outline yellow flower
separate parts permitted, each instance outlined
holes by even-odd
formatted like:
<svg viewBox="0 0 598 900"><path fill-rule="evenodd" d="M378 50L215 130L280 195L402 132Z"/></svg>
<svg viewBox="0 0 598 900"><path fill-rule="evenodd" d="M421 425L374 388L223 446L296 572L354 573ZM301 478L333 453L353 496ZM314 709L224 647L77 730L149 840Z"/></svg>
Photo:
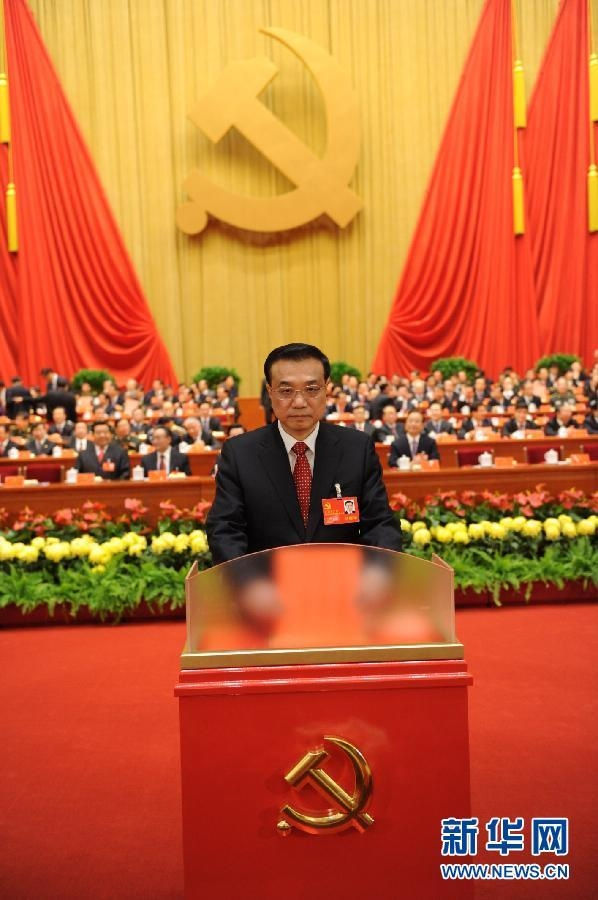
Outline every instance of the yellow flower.
<svg viewBox="0 0 598 900"><path fill-rule="evenodd" d="M96 565L91 568L91 572L96 573L94 574L99 574L105 571L105 565L103 564L100 564Z"/></svg>
<svg viewBox="0 0 598 900"><path fill-rule="evenodd" d="M33 538L31 542L31 546L36 547L34 548L40 549L44 546L46 542L44 538L45 537L38 536L34 538Z"/></svg>
<svg viewBox="0 0 598 900"><path fill-rule="evenodd" d="M89 561L92 565L104 565L111 560L111 554L106 544L97 544L92 546L89 553Z"/></svg>
<svg viewBox="0 0 598 900"><path fill-rule="evenodd" d="M566 537L570 539L577 537L577 532L575 524L571 521L562 523L562 534Z"/></svg>
<svg viewBox="0 0 598 900"><path fill-rule="evenodd" d="M524 516L516 516L513 520L511 525L512 529L518 532L522 531L523 528L527 520Z"/></svg>
<svg viewBox="0 0 598 900"><path fill-rule="evenodd" d="M204 531L195 531L190 536L190 549L195 554L205 553L208 549L207 537Z"/></svg>
<svg viewBox="0 0 598 900"><path fill-rule="evenodd" d="M124 552L126 546L121 538L114 536L104 543L104 545L112 554L116 554Z"/></svg>
<svg viewBox="0 0 598 900"><path fill-rule="evenodd" d="M46 544L43 551L46 558L53 562L59 562L63 559L68 558L71 554L70 544L67 542L56 541L56 543Z"/></svg>
<svg viewBox="0 0 598 900"><path fill-rule="evenodd" d="M507 529L499 522L488 522L487 532L491 538L495 539L502 540L507 536Z"/></svg>
<svg viewBox="0 0 598 900"><path fill-rule="evenodd" d="M400 518L400 523L401 531L404 532L409 532L412 530L411 523L406 519L402 518L401 520Z"/></svg>
<svg viewBox="0 0 598 900"><path fill-rule="evenodd" d="M581 521L577 523L576 529L578 534L584 536L590 536L594 534L596 529L595 524L592 520L593 517L586 519Z"/></svg>
<svg viewBox="0 0 598 900"><path fill-rule="evenodd" d="M84 537L79 537L75 538L70 542L71 552L73 556L80 557L89 556L91 550L96 544L86 536Z"/></svg>
<svg viewBox="0 0 598 900"><path fill-rule="evenodd" d="M558 521L561 526L561 528L564 524L573 522L572 517L566 514L560 514L558 517Z"/></svg>
<svg viewBox="0 0 598 900"><path fill-rule="evenodd" d="M475 540L483 539L485 535L485 529L483 523L471 523L468 527L468 531L469 537Z"/></svg>
<svg viewBox="0 0 598 900"><path fill-rule="evenodd" d="M507 531L513 529L513 525L514 521L513 517L508 516L501 518L499 524L503 526Z"/></svg>
<svg viewBox="0 0 598 900"><path fill-rule="evenodd" d="M129 542L127 551L129 555L135 556L141 554L147 547L147 541L145 537L140 535L136 535L135 538L136 538L134 542Z"/></svg>
<svg viewBox="0 0 598 900"><path fill-rule="evenodd" d="M422 546L430 542L431 538L431 533L427 528L423 527L424 528L418 528L413 534L413 543Z"/></svg>
<svg viewBox="0 0 598 900"><path fill-rule="evenodd" d="M451 533L448 528L439 525L436 529L435 539L442 543L446 543L450 542L452 537Z"/></svg>
<svg viewBox="0 0 598 900"><path fill-rule="evenodd" d="M176 541L176 537L173 533L169 532L164 532L160 537L165 549L173 549Z"/></svg>
<svg viewBox="0 0 598 900"><path fill-rule="evenodd" d="M151 549L153 553L159 555L164 552L167 548L162 536L155 536L152 540Z"/></svg>
<svg viewBox="0 0 598 900"><path fill-rule="evenodd" d="M47 537L45 540L45 545L47 546L54 545L59 543L59 539L56 537Z"/></svg>
<svg viewBox="0 0 598 900"><path fill-rule="evenodd" d="M190 540L188 534L180 534L176 536L174 547L174 552L179 553L185 552L189 548Z"/></svg>
<svg viewBox="0 0 598 900"><path fill-rule="evenodd" d="M550 517L544 520L544 527L546 527L546 525L551 526L555 526L559 528L560 530L560 524L558 519L554 517Z"/></svg>
<svg viewBox="0 0 598 900"><path fill-rule="evenodd" d="M533 519L528 519L525 523L522 528L522 533L529 537L535 537L539 536L542 531L542 523L537 520Z"/></svg>
<svg viewBox="0 0 598 900"><path fill-rule="evenodd" d="M13 558L13 545L9 542L5 540L0 541L0 560L4 561L9 560Z"/></svg>
<svg viewBox="0 0 598 900"><path fill-rule="evenodd" d="M561 533L559 525L557 519L550 522L547 520L544 524L544 529L545 535L548 540L558 540Z"/></svg>
<svg viewBox="0 0 598 900"><path fill-rule="evenodd" d="M465 544L469 543L469 536L467 531L465 528L461 528L455 530L452 537L453 542L459 544Z"/></svg>
<svg viewBox="0 0 598 900"><path fill-rule="evenodd" d="M30 544L29 546L23 546L17 554L17 558L22 562L29 564L37 561L39 556L39 549Z"/></svg>
<svg viewBox="0 0 598 900"><path fill-rule="evenodd" d="M411 528L412 532L414 532L418 530L419 529L425 529L427 528L426 523L420 520L419 520L412 523Z"/></svg>

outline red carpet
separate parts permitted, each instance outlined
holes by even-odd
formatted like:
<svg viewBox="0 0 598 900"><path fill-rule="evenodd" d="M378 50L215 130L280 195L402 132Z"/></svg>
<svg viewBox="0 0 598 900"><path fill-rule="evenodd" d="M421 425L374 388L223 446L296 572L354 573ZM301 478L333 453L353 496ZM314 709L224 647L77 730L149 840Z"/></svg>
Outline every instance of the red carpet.
<svg viewBox="0 0 598 900"><path fill-rule="evenodd" d="M177 706L172 694L185 630L181 622L121 626L17 629L0 632L2 737L0 816L0 897L5 898L63 898L159 898L182 897L181 844L179 809ZM595 898L598 882L594 837L597 800L597 714L598 607L593 605L463 610L458 613L458 630L476 683L470 693L473 809L482 824L493 816L570 816L571 822L570 882L487 882L476 889L479 898ZM386 900L400 896L394 864ZM260 900L244 897L242 887L231 886L230 899Z"/></svg>

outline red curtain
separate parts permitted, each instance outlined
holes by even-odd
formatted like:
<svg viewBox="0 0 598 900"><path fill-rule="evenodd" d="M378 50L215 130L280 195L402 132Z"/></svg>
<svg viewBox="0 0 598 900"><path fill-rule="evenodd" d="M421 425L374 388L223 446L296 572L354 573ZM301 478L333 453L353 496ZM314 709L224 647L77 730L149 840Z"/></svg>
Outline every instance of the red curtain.
<svg viewBox="0 0 598 900"><path fill-rule="evenodd" d="M17 268L18 262L12 258L7 249L7 236L5 190L8 180L8 154L6 145L0 144L0 378L8 384L11 377L18 371L17 319L16 284Z"/></svg>
<svg viewBox="0 0 598 900"><path fill-rule="evenodd" d="M132 375L147 385L157 376L172 384L177 378L154 322L88 152L33 19L24 0L5 0L5 20L12 127L12 145L18 211L19 253L13 260L7 260L5 238L0 230L0 275L0 325L11 309L19 330L16 357L10 329L0 345L3 372L12 374L16 369L28 382L38 381L40 366L48 365L68 376L81 367L107 368L120 380ZM2 168L2 187L6 185L6 170Z"/></svg>
<svg viewBox="0 0 598 900"><path fill-rule="evenodd" d="M527 201L538 306L541 353L564 351L578 352L590 364L598 344L598 233L590 234L588 230L586 189L586 178L589 162L588 29L588 0L563 0L530 103L526 137L527 179ZM593 125L598 144L598 129Z"/></svg>
<svg viewBox="0 0 598 900"><path fill-rule="evenodd" d="M507 363L522 371L534 363L539 353L539 345L529 236L513 236L512 190L511 171L514 163L511 10L510 0L488 0L483 10L447 124L418 223L391 311L372 365L374 371L388 375L418 369L426 372L435 358L464 354L494 376Z"/></svg>

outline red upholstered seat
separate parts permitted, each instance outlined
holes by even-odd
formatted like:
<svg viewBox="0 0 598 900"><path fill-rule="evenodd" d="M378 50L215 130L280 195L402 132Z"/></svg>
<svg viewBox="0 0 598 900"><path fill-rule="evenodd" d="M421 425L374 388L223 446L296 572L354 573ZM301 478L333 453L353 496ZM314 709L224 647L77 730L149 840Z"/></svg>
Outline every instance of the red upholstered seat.
<svg viewBox="0 0 598 900"><path fill-rule="evenodd" d="M30 479L36 479L41 482L58 483L61 479L61 471L59 466L41 465L32 464L25 467L25 478Z"/></svg>
<svg viewBox="0 0 598 900"><path fill-rule="evenodd" d="M588 444L581 447L583 453L587 453L592 461L598 461L598 444Z"/></svg>
<svg viewBox="0 0 598 900"><path fill-rule="evenodd" d="M3 482L7 476L14 476L19 474L19 466L3 466L0 470L0 482Z"/></svg>
<svg viewBox="0 0 598 900"><path fill-rule="evenodd" d="M552 445L541 445L539 446L525 446L524 450L526 462L529 464L539 464L545 462L545 454L550 450L555 449L557 450L559 459L563 459L563 447L555 447Z"/></svg>
<svg viewBox="0 0 598 900"><path fill-rule="evenodd" d="M468 448L466 449L456 449L454 452L457 466L460 467L471 465L478 465L479 457L484 451L483 449L475 448L476 449Z"/></svg>

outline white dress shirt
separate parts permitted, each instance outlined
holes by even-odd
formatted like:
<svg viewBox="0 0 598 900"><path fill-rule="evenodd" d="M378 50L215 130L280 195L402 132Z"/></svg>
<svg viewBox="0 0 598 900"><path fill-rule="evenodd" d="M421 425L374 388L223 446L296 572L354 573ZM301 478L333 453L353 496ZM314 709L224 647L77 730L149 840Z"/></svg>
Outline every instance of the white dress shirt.
<svg viewBox="0 0 598 900"><path fill-rule="evenodd" d="M296 454L292 451L292 447L298 442L298 439L288 434L284 429L278 420L278 428L286 449L291 470L293 473L297 457ZM319 428L319 421L313 430L303 441L307 445L306 456L308 463L313 474L315 458L315 446Z"/></svg>

